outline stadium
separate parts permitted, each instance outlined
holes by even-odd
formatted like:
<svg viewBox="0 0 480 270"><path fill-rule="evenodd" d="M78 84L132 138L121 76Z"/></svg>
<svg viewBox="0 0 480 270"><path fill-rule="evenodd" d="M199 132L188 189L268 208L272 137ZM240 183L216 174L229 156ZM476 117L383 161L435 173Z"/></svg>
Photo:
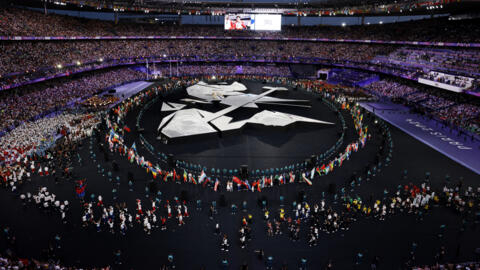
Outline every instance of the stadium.
<svg viewBox="0 0 480 270"><path fill-rule="evenodd" d="M246 0L163 1L159 0L6 0L0 6L0 269L302 269L480 269L480 2L463 0L387 0L377 1L337 0L292 1Z"/></svg>

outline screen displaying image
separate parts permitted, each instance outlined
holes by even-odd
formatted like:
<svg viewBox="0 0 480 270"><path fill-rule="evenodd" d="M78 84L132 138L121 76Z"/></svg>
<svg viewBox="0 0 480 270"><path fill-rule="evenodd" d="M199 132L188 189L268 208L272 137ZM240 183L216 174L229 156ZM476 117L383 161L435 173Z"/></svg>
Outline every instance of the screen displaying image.
<svg viewBox="0 0 480 270"><path fill-rule="evenodd" d="M225 30L256 30L260 31L264 30L273 31L281 31L281 15L261 14L229 14L225 15L225 19L224 26Z"/></svg>
<svg viewBox="0 0 480 270"><path fill-rule="evenodd" d="M255 30L251 27L254 23L254 15L248 14L227 14L229 15L225 15L225 19L224 26L225 30Z"/></svg>
<svg viewBox="0 0 480 270"><path fill-rule="evenodd" d="M255 15L255 19L254 30L261 30L280 31L281 29L281 15L277 15L257 14L259 15Z"/></svg>

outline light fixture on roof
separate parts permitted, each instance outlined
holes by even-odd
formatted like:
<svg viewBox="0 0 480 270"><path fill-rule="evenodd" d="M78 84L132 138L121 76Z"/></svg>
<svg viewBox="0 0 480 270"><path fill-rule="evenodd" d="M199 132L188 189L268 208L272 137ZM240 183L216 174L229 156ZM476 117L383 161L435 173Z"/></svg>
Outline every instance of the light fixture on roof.
<svg viewBox="0 0 480 270"><path fill-rule="evenodd" d="M383 21L379 21L379 24L383 24Z"/></svg>
<svg viewBox="0 0 480 270"><path fill-rule="evenodd" d="M344 23L343 21L341 24L342 27L345 27L346 25L345 21Z"/></svg>

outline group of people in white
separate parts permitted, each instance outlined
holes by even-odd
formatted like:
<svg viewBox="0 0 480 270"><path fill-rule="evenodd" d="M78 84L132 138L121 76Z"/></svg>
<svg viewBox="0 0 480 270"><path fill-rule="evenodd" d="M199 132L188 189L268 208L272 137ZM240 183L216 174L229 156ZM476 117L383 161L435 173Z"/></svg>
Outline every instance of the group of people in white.
<svg viewBox="0 0 480 270"><path fill-rule="evenodd" d="M154 229L167 230L168 224L171 224L171 220L176 220L177 225L182 227L189 216L187 204L185 201L181 202L176 197L173 204L167 199L163 207L159 206L161 202L159 198L152 199L148 202L151 206L145 209L141 199L136 199L135 210L128 208L127 203L120 203L108 206L103 203L103 198L100 194L94 201L84 203L81 219L83 227L87 227L91 225L96 228L97 232L106 231L113 233L117 232L126 235L128 229L134 227L135 224L142 226L146 234L150 234Z"/></svg>
<svg viewBox="0 0 480 270"><path fill-rule="evenodd" d="M54 193L48 191L48 187L40 187L38 192L33 194L29 192L20 194L20 198L24 204L29 203L34 203L37 207L42 209L47 212L54 211L59 212L62 222L65 223L67 222L66 215L67 210L68 212L69 206L69 200L60 201Z"/></svg>

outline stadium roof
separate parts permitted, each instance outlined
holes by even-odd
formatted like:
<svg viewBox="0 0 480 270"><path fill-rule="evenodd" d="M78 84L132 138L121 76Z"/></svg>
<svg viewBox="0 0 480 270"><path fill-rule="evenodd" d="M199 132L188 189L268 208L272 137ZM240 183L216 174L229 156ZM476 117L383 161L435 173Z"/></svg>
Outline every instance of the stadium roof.
<svg viewBox="0 0 480 270"><path fill-rule="evenodd" d="M202 15L223 15L229 13L273 13L291 16L339 16L362 15L399 15L432 14L450 12L472 12L472 10L479 10L480 1L458 0L433 0L429 1L421 0L314 0L293 1L289 0L172 0L58 0L9 0L16 5L40 6L47 5L51 8L93 10L123 12L168 13Z"/></svg>

